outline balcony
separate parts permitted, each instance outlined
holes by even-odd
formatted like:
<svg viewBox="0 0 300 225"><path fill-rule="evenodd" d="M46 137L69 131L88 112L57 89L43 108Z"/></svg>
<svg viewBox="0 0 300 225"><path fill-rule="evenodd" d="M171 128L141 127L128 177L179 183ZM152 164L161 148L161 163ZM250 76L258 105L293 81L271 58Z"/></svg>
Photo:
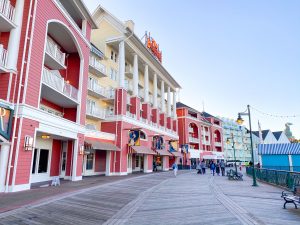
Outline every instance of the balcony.
<svg viewBox="0 0 300 225"><path fill-rule="evenodd" d="M46 48L45 61L45 65L47 65L50 69L55 70L67 69L66 68L65 63L65 53L64 53L60 50L60 46L59 46L55 43L53 39L51 39L48 35L47 39Z"/></svg>
<svg viewBox="0 0 300 225"><path fill-rule="evenodd" d="M188 130L189 133L193 133L194 131L192 127L189 127Z"/></svg>
<svg viewBox="0 0 300 225"><path fill-rule="evenodd" d="M189 136L189 142L194 143L199 143L200 141L200 139L198 138L196 138Z"/></svg>
<svg viewBox="0 0 300 225"><path fill-rule="evenodd" d="M125 68L125 75L130 78L133 78L133 67L130 65L126 65Z"/></svg>
<svg viewBox="0 0 300 225"><path fill-rule="evenodd" d="M99 98L107 98L107 90L103 87L97 83L92 81L89 81L88 84L88 94L94 97Z"/></svg>
<svg viewBox="0 0 300 225"><path fill-rule="evenodd" d="M143 99L144 99L144 89L139 89L138 92L139 97Z"/></svg>
<svg viewBox="0 0 300 225"><path fill-rule="evenodd" d="M221 142L216 141L215 143L215 147L222 147L222 146Z"/></svg>
<svg viewBox="0 0 300 225"><path fill-rule="evenodd" d="M7 59L8 53L6 49L4 49L3 45L0 45L0 73L4 73L7 72L6 65L7 67Z"/></svg>
<svg viewBox="0 0 300 225"><path fill-rule="evenodd" d="M90 56L89 61L89 68L90 72L98 76L99 77L105 77L107 76L107 72L106 67L102 64L100 60L93 56Z"/></svg>
<svg viewBox="0 0 300 225"><path fill-rule="evenodd" d="M131 118L136 119L136 115L132 113L131 113L128 111L126 111L126 116Z"/></svg>
<svg viewBox="0 0 300 225"><path fill-rule="evenodd" d="M67 82L61 76L58 71L54 70L51 71L44 67L43 71L42 84L42 97L58 105L66 108L71 107L77 106L78 102L78 90Z"/></svg>
<svg viewBox="0 0 300 225"><path fill-rule="evenodd" d="M127 95L127 104L130 105L131 105L131 96L129 95Z"/></svg>
<svg viewBox="0 0 300 225"><path fill-rule="evenodd" d="M16 27L16 26L13 21L14 21L15 8L11 5L9 0L0 0L0 32L8 32L14 28Z"/></svg>
<svg viewBox="0 0 300 225"><path fill-rule="evenodd" d="M125 89L129 92L132 92L133 90L133 86L132 81L127 80L126 78L124 81L124 85Z"/></svg>
<svg viewBox="0 0 300 225"><path fill-rule="evenodd" d="M98 107L89 107L88 103L87 105L87 109L86 114L87 118L94 119L105 119L106 117L106 112L105 110Z"/></svg>
<svg viewBox="0 0 300 225"><path fill-rule="evenodd" d="M106 88L105 97L107 97L102 100L110 103L114 101L115 97L115 89L111 88L112 89L107 89Z"/></svg>

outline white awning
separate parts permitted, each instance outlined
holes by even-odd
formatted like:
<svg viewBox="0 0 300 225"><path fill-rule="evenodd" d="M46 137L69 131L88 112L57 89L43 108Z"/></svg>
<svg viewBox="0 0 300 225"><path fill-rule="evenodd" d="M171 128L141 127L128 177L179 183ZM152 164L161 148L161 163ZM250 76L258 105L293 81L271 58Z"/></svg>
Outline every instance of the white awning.
<svg viewBox="0 0 300 225"><path fill-rule="evenodd" d="M200 150L194 149L189 149L188 151L190 154L190 158L193 158L200 159Z"/></svg>

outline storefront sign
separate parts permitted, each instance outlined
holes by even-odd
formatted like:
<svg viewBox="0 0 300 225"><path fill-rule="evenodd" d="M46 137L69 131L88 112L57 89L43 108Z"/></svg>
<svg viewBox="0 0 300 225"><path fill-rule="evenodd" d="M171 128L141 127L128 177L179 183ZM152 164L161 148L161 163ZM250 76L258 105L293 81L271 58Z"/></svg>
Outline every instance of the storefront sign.
<svg viewBox="0 0 300 225"><path fill-rule="evenodd" d="M169 146L170 152L177 152L178 150L178 141L169 141Z"/></svg>
<svg viewBox="0 0 300 225"><path fill-rule="evenodd" d="M150 36L150 31L148 36L147 32L146 31L146 39L145 37L146 42L145 44L148 49L155 57L158 61L162 63L162 51L159 50L159 46L155 40L155 39Z"/></svg>
<svg viewBox="0 0 300 225"><path fill-rule="evenodd" d="M11 138L10 137L11 129L12 125L12 121L13 111L10 109L1 105L0 106L0 135L7 139Z"/></svg>
<svg viewBox="0 0 300 225"><path fill-rule="evenodd" d="M189 145L187 144L183 144L185 145L181 145L181 149L182 153L188 153L189 151Z"/></svg>
<svg viewBox="0 0 300 225"><path fill-rule="evenodd" d="M130 130L129 133L129 141L128 145L131 146L140 146L140 130Z"/></svg>

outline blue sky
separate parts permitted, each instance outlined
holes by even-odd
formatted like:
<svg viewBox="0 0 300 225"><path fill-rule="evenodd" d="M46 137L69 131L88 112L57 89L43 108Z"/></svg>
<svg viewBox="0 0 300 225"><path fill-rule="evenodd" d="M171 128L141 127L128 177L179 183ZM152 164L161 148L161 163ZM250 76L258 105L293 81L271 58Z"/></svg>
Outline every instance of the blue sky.
<svg viewBox="0 0 300 225"><path fill-rule="evenodd" d="M299 12L300 1L294 0L285 1L279 0L258 0L246 1L232 0L222 1L212 0L208 1L202 0L177 1L171 0L158 1L122 0L83 0L92 12L99 3L122 21L132 19L135 23L135 32L138 36L142 37L146 31L150 31L152 36L157 40L163 53L163 64L183 88L180 94L181 101L197 109L202 111L204 101L205 110L211 114L233 118L237 118L237 113L246 109L247 103L255 108L267 113L283 115L291 115L300 114L299 94L300 90L300 16ZM293 135L300 139L300 118L278 118L263 115L253 110L252 121L253 129L257 129L257 121L260 120L262 129L283 130L285 122L292 122Z"/></svg>

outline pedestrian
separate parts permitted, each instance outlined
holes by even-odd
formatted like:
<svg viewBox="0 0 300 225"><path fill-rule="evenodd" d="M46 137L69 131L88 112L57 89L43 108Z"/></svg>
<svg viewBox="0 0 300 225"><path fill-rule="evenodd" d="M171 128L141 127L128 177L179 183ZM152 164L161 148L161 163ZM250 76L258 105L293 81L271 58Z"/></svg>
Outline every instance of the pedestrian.
<svg viewBox="0 0 300 225"><path fill-rule="evenodd" d="M202 174L205 174L206 170L205 172L206 168L206 165L204 160L203 159L200 165L202 172Z"/></svg>
<svg viewBox="0 0 300 225"><path fill-rule="evenodd" d="M239 163L239 168L241 172L242 170L242 165L243 164Z"/></svg>
<svg viewBox="0 0 300 225"><path fill-rule="evenodd" d="M220 164L222 176L225 176L225 164L224 160L221 160Z"/></svg>
<svg viewBox="0 0 300 225"><path fill-rule="evenodd" d="M216 168L216 173L219 177L220 175L220 166L219 161L217 161Z"/></svg>
<svg viewBox="0 0 300 225"><path fill-rule="evenodd" d="M211 172L213 175L214 177L215 173L216 166L215 162L212 161L210 165L210 168Z"/></svg>
<svg viewBox="0 0 300 225"><path fill-rule="evenodd" d="M212 160L209 161L209 166L211 174L212 174L211 166L212 162Z"/></svg>
<svg viewBox="0 0 300 225"><path fill-rule="evenodd" d="M178 167L175 161L174 164L172 166L174 173L175 178L177 175Z"/></svg>
<svg viewBox="0 0 300 225"><path fill-rule="evenodd" d="M157 165L155 159L153 162L153 171L157 171Z"/></svg>
<svg viewBox="0 0 300 225"><path fill-rule="evenodd" d="M197 174L201 174L201 169L200 162L198 162L196 166Z"/></svg>

